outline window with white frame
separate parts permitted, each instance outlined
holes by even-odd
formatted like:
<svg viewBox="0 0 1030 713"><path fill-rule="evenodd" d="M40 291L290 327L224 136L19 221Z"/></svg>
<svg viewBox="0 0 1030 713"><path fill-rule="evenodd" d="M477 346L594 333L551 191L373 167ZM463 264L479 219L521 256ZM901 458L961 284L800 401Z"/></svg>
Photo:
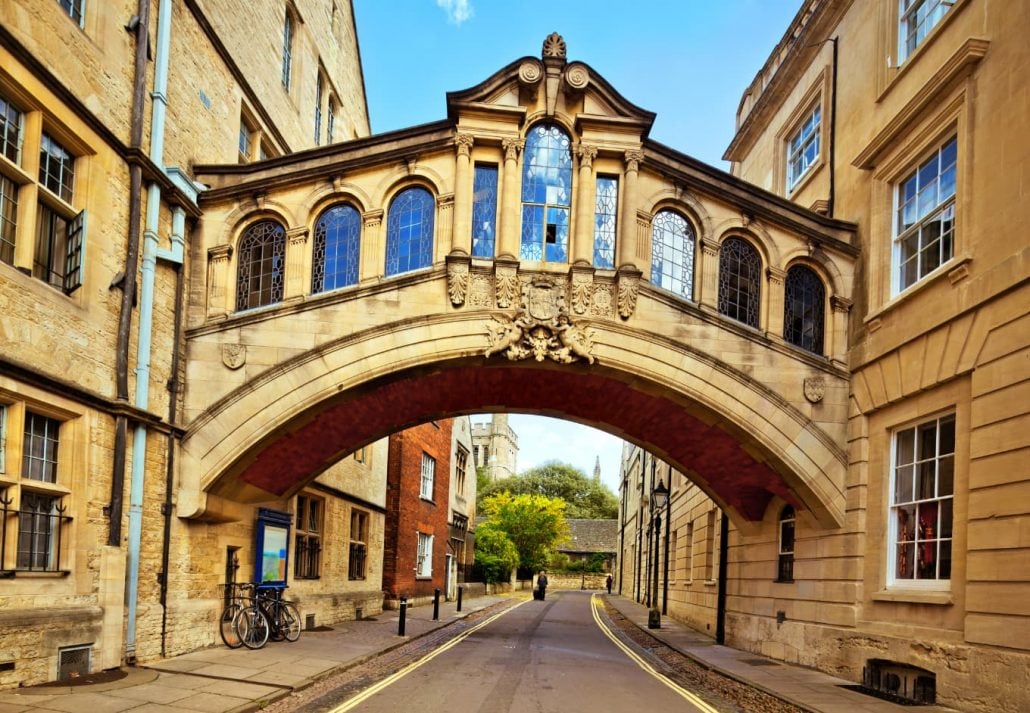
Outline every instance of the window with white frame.
<svg viewBox="0 0 1030 713"><path fill-rule="evenodd" d="M41 415L30 411L25 411L24 436L22 458L22 477L47 483L57 483L57 472L60 422L56 419Z"/></svg>
<svg viewBox="0 0 1030 713"><path fill-rule="evenodd" d="M72 19L81 26L83 21L85 0L58 0L59 5L62 7L69 16Z"/></svg>
<svg viewBox="0 0 1030 713"><path fill-rule="evenodd" d="M954 253L955 203L956 192L957 138L952 138L941 146L898 184L896 192L896 210L894 255L895 259L895 292L903 291L925 277L951 258Z"/></svg>
<svg viewBox="0 0 1030 713"><path fill-rule="evenodd" d="M432 574L433 535L420 532L418 534L416 567L415 572L417 578L430 578Z"/></svg>
<svg viewBox="0 0 1030 713"><path fill-rule="evenodd" d="M84 213L76 214L71 207L74 185L74 156L61 144L45 132L41 135L39 175L40 188L39 192L36 239L32 270L33 276L67 292L71 292L81 284L82 243L85 217Z"/></svg>
<svg viewBox="0 0 1030 713"><path fill-rule="evenodd" d="M893 436L889 522L888 584L919 587L939 587L951 578L955 452L955 415L948 414L896 431Z"/></svg>
<svg viewBox="0 0 1030 713"><path fill-rule="evenodd" d="M899 25L898 29L899 37L899 63L904 62L940 21L951 7L955 4L955 0L899 0Z"/></svg>
<svg viewBox="0 0 1030 713"><path fill-rule="evenodd" d="M788 192L792 191L800 180L808 171L818 158L820 153L820 141L821 107L817 104L794 133L789 138L787 144L787 169L786 184Z"/></svg>
<svg viewBox="0 0 1030 713"><path fill-rule="evenodd" d="M433 500L435 479L435 472L436 460L424 452L422 456L421 469L420 498L427 500Z"/></svg>

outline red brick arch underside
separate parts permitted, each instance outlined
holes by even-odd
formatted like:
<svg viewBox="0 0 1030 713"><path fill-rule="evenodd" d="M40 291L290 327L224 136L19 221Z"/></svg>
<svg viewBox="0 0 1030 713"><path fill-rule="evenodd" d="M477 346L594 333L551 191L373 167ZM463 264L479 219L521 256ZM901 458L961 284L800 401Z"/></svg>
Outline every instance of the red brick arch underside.
<svg viewBox="0 0 1030 713"><path fill-rule="evenodd" d="M761 520L773 495L803 507L773 463L758 460L750 454L763 450L748 438L747 432L731 433L729 425L694 404L677 401L672 392L661 392L636 383L626 383L594 368L499 362L487 365L457 364L396 374L342 393L283 426L252 448L211 490L230 499L239 480L279 497L290 495L343 455L397 430L426 421L466 413L512 411L560 417L588 424L638 443L684 471L723 505L749 521Z"/></svg>

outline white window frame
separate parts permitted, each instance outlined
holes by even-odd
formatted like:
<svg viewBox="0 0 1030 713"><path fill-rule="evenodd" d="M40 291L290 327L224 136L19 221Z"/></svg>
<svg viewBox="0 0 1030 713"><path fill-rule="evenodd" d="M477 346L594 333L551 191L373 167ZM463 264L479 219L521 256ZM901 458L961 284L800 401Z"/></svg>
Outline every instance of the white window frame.
<svg viewBox="0 0 1030 713"><path fill-rule="evenodd" d="M898 519L895 513L900 506L951 500L954 504L955 487L955 452L957 436L956 412L948 411L896 429L891 433L890 452L890 467L886 513L888 537L886 552L887 571L886 576L888 589L899 589L939 591L951 591L951 578L921 579L915 576L918 555L914 553L913 578L901 578L897 576L897 561L896 552L899 542ZM952 487L950 495L915 500L915 483L919 463L933 462L935 466L934 486L936 491L939 485L940 462L949 456L952 462ZM896 481L899 466L897 460L899 436L909 431L913 432L913 458L912 465L913 491L912 500L901 503L895 503ZM920 428L935 422L935 437L936 441L933 458L919 460L918 436ZM940 447L941 423L950 420L954 430L952 452L941 454ZM947 538L937 537L934 541L950 540L952 544L952 568L956 560L954 548L955 536L955 521L953 503L951 524L951 536ZM922 538L913 538L913 550L917 554ZM938 524L940 521L940 505L938 505ZM939 568L940 557L938 548L937 563Z"/></svg>
<svg viewBox="0 0 1030 713"><path fill-rule="evenodd" d="M423 451L421 467L420 497L424 500L433 501L433 494L435 483L435 473L436 459Z"/></svg>
<svg viewBox="0 0 1030 713"><path fill-rule="evenodd" d="M957 0L898 0L898 65L904 63L915 51L955 4ZM916 29L914 44L909 48L908 37L912 34L909 29L914 25ZM928 8L928 12L920 22L919 11L924 8ZM926 26L920 37L919 30L921 26Z"/></svg>
<svg viewBox="0 0 1030 713"><path fill-rule="evenodd" d="M821 154L821 145L822 115L821 104L818 100L810 111L806 112L803 119L798 125L796 130L789 135L786 144L786 183L787 193L791 192L818 162ZM815 144L815 154L795 171L795 161L804 162L807 149ZM811 129L808 135L804 136L805 129L811 125Z"/></svg>
<svg viewBox="0 0 1030 713"><path fill-rule="evenodd" d="M434 535L421 532L417 532L417 551L415 571L416 579L431 578L432 574L433 545Z"/></svg>

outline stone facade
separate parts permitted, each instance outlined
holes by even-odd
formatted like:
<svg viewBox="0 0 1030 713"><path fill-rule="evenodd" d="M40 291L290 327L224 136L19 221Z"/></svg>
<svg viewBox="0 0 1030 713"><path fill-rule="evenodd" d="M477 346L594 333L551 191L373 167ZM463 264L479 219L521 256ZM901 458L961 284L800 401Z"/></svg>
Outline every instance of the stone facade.
<svg viewBox="0 0 1030 713"><path fill-rule="evenodd" d="M449 491L448 495L449 509L448 523L450 528L447 555L449 564L445 592L448 599L457 598L457 585L466 583L471 575L474 558L474 527L476 516L477 480L473 454L473 426L468 416L452 419L452 436Z"/></svg>
<svg viewBox="0 0 1030 713"><path fill-rule="evenodd" d="M510 427L507 413L492 414L489 422L481 422L473 424L473 439L476 468L484 468L492 481L517 475L518 437L514 430Z"/></svg>

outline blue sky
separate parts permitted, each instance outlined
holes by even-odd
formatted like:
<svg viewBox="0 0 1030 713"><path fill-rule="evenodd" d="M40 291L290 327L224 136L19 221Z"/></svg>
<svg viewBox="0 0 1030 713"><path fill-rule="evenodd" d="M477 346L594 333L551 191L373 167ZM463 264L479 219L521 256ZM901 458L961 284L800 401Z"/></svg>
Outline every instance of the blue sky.
<svg viewBox="0 0 1030 713"><path fill-rule="evenodd" d="M380 133L446 118L446 93L472 87L523 55L539 57L543 39L555 30L565 38L569 61L584 61L630 101L657 114L650 138L725 170L729 167L720 159L733 134L736 110L744 89L750 84L802 4L799 0L518 0L354 0L372 132ZM510 419L520 441L519 470L553 459L568 461L590 475L600 455L603 480L614 490L617 485L621 440L576 424L520 415Z"/></svg>

